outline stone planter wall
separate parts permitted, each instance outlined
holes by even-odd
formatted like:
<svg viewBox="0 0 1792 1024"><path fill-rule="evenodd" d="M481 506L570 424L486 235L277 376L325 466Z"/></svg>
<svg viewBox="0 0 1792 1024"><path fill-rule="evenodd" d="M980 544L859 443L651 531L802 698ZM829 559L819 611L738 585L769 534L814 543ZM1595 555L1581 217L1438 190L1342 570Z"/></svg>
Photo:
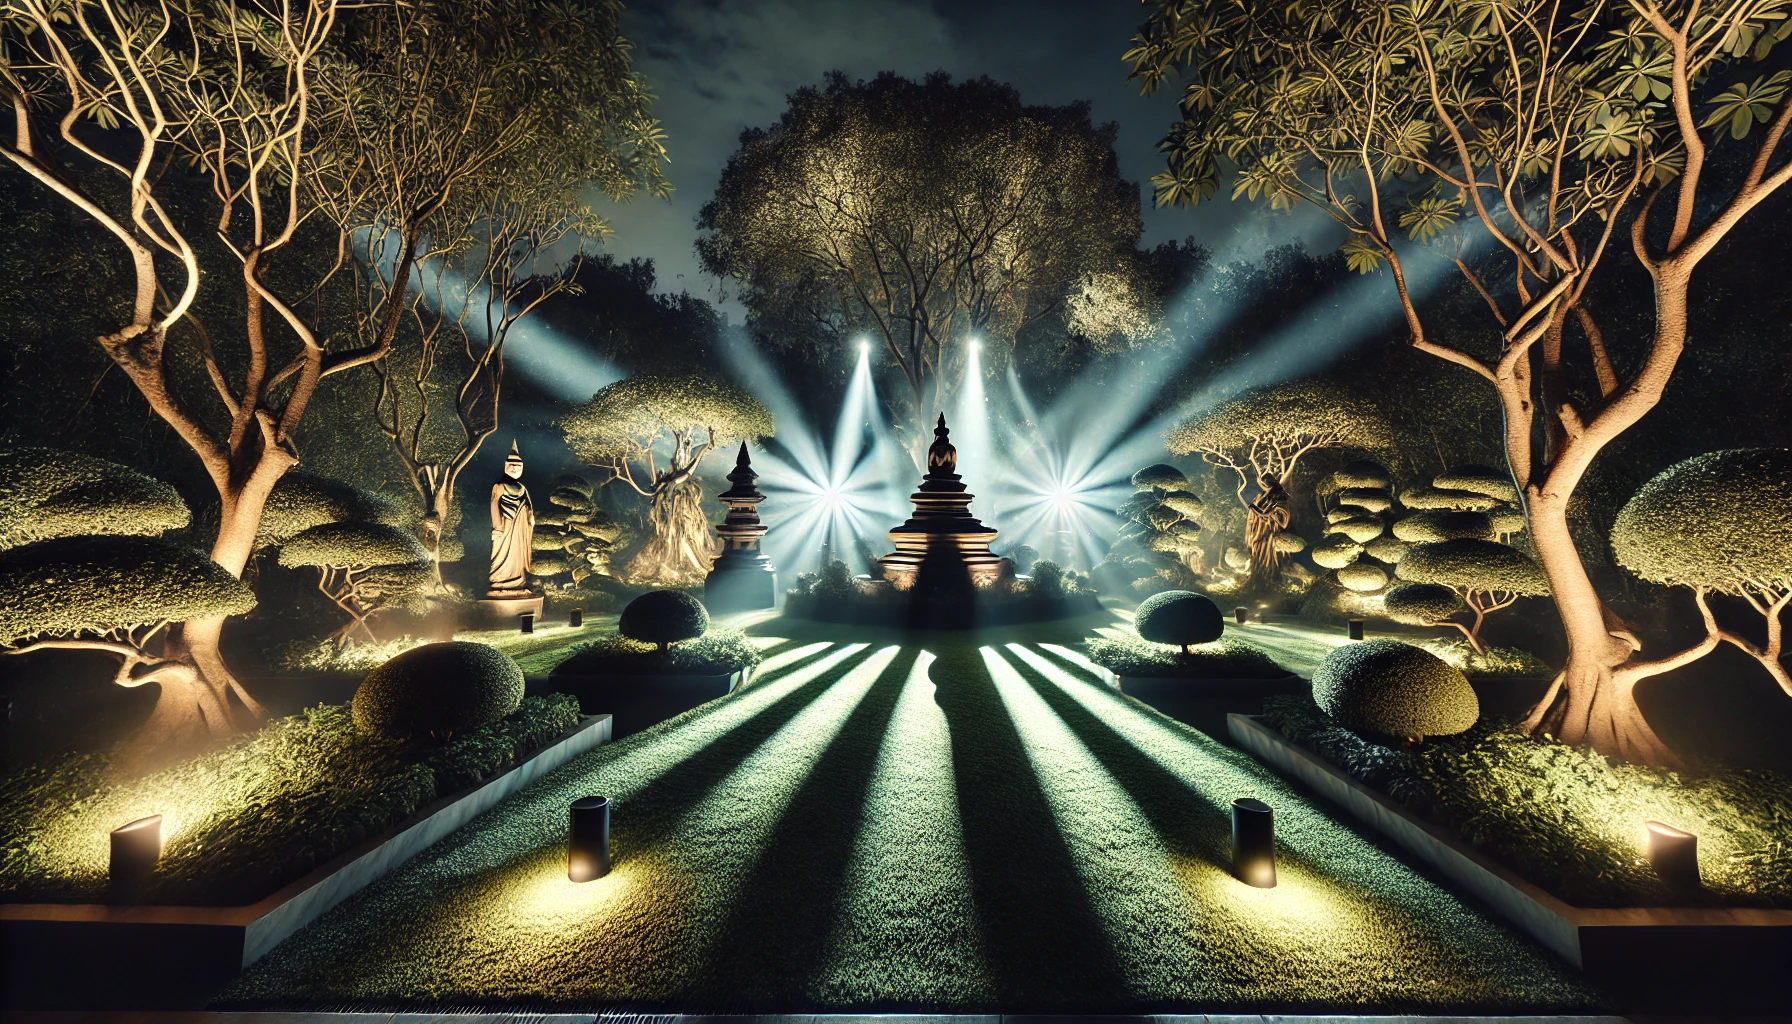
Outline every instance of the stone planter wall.
<svg viewBox="0 0 1792 1024"><path fill-rule="evenodd" d="M638 732L730 693L751 679L752 668L725 674L696 675L646 674L555 674L549 677L554 689L577 697L584 713L609 715L613 721L612 736L619 738Z"/></svg>

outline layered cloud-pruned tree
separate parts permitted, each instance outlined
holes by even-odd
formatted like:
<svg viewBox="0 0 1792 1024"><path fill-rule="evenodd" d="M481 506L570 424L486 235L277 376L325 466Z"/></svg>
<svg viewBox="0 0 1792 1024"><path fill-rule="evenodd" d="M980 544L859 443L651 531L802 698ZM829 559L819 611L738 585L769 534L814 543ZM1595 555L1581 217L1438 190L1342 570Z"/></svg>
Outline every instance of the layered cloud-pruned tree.
<svg viewBox="0 0 1792 1024"><path fill-rule="evenodd" d="M609 385L558 421L573 454L649 499L652 536L630 562L623 575L632 582L663 586L689 585L700 580L709 572L718 544L703 509L703 494L694 477L703 460L718 449L774 434L773 416L758 399L737 387L714 379L694 376L636 376Z"/></svg>
<svg viewBox="0 0 1792 1024"><path fill-rule="evenodd" d="M256 542L257 550L278 546L309 529L327 524L357 521L392 526L405 526L409 522L404 510L395 500L341 481L301 471L292 471L283 476L267 499Z"/></svg>
<svg viewBox="0 0 1792 1024"><path fill-rule="evenodd" d="M1792 600L1792 452L1785 449L1737 449L1710 453L1675 464L1645 484L1622 509L1612 529L1611 544L1618 563L1641 578L1661 585L1690 587L1704 621L1706 635L1698 644L1658 660L1664 671L1701 659L1721 642L1730 643L1759 661L1790 696L1792 680L1784 663L1783 614ZM1741 598L1765 618L1765 645L1758 645L1732 630L1720 628L1707 600L1712 592Z"/></svg>
<svg viewBox="0 0 1792 1024"><path fill-rule="evenodd" d="M568 474L556 478L548 495L549 509L537 517L531 573L545 578L570 574L578 585L593 576L613 576L612 558L625 532L622 524L615 521L597 500L596 488L584 477Z"/></svg>
<svg viewBox="0 0 1792 1024"><path fill-rule="evenodd" d="M1011 87L984 78L955 82L939 73L918 82L887 73L858 83L834 73L821 87L799 89L776 126L746 132L700 222L699 251L707 270L736 283L761 335L837 347L869 335L903 378L899 425L918 452L928 442L935 413L950 406L974 337L982 340L986 370L1006 365L1027 325L1058 317L1112 351L1156 337L1155 317L1135 252L1142 228L1135 187L1120 177L1114 152L1115 127L1091 123L1087 104L1028 107Z"/></svg>
<svg viewBox="0 0 1792 1024"><path fill-rule="evenodd" d="M1146 90L1182 75L1181 118L1162 143L1169 167L1154 179L1159 203L1198 202L1229 183L1231 193L1283 208L1310 202L1346 230L1345 256L1360 270L1387 269L1413 345L1482 378L1499 395L1505 418L1505 456L1569 640L1568 663L1525 723L1529 730L1637 761L1672 764L1677 759L1645 721L1633 698L1636 683L1662 670L1600 596L1572 540L1569 504L1594 458L1659 403L1686 346L1689 289L1698 266L1743 218L1792 178L1780 145L1792 113L1792 73L1765 62L1792 29L1787 0L1641 0L1596 4L1565 0L1491 4L1476 0L1303 0L1267 6L1219 0L1155 0L1127 58ZM1437 243L1487 303L1485 337L1430 332L1410 292L1401 232L1411 241ZM1584 296L1601 263L1634 258L1654 284L1654 323L1630 360L1615 360Z"/></svg>
<svg viewBox="0 0 1792 1024"><path fill-rule="evenodd" d="M459 476L498 427L506 341L514 325L552 295L571 286L586 241L599 240L609 229L583 198L591 185L615 201L643 192L666 196L664 135L650 115L650 93L632 64L632 44L620 34L621 4L612 0L572 4L527 0L423 0L415 3L354 5L345 10L337 56L320 82L332 101L319 124L330 159L320 164L311 181L360 271L350 276L356 329L362 345L392 349L374 368L380 376L374 411L422 503L422 537L437 576Z"/></svg>
<svg viewBox="0 0 1792 1024"><path fill-rule="evenodd" d="M1209 464L1231 470L1237 477L1236 497L1247 513L1246 538L1253 581L1269 581L1279 572L1285 554L1276 548L1275 537L1287 531L1292 518L1287 491L1303 457L1314 450L1333 448L1380 448L1388 442L1388 431L1376 407L1333 382L1305 379L1250 389L1210 410L1193 415L1171 430L1165 439L1172 453L1199 456Z"/></svg>
<svg viewBox="0 0 1792 1024"><path fill-rule="evenodd" d="M318 207L305 182L318 165L316 72L336 26L337 0L297 2L174 0L160 4L23 0L0 7L0 49L6 52L3 81L16 118L0 152L34 180L36 201L91 219L109 232L133 293L127 315L96 342L166 426L190 448L219 493L219 519L209 558L231 576L240 576L254 548L264 504L275 483L298 460L293 438L322 379L379 358L378 347L334 344L300 313L303 287L277 284L270 265L294 258L294 241ZM219 648L225 611L188 616L168 632L166 658L191 667L187 717L214 732L230 732L261 711L229 672ZM228 330L201 324L193 307L205 272L243 290L242 322ZM209 205L168 184L170 163L183 156L210 187ZM216 235L224 265L204 269L188 231Z"/></svg>
<svg viewBox="0 0 1792 1024"><path fill-rule="evenodd" d="M167 650L167 629L194 618L245 613L256 604L250 586L197 550L159 537L160 532L186 527L190 514L172 488L125 467L93 458L41 449L17 449L0 455L0 652L18 654L52 649L102 651L120 658L113 682L129 687L156 683L160 690L155 710L135 741L139 754L187 737L214 715L227 719L229 712L179 649Z"/></svg>
<svg viewBox="0 0 1792 1024"><path fill-rule="evenodd" d="M1203 501L1191 491L1191 481L1176 467L1157 463L1135 472L1130 479L1135 491L1115 512L1124 520L1117 534L1117 541L1104 561L1115 567L1101 571L1110 581L1141 589L1135 581L1150 581L1146 586L1180 587L1191 584L1194 576L1201 572L1201 528L1198 521L1205 509Z"/></svg>
<svg viewBox="0 0 1792 1024"><path fill-rule="evenodd" d="M1462 631L1476 653L1486 653L1478 635L1486 615L1514 604L1519 598L1549 595L1549 580L1537 561L1514 547L1489 540L1466 538L1419 544L1406 553L1396 567L1396 578L1409 584L1449 587L1474 617L1470 626L1440 617L1419 624L1455 626ZM1398 587L1388 595L1388 611L1403 621L1416 621L1401 614L1402 610L1415 614L1436 609L1433 597L1410 593L1401 595Z"/></svg>
<svg viewBox="0 0 1792 1024"><path fill-rule="evenodd" d="M368 622L372 616L431 584L435 573L427 551L411 531L394 526L358 521L319 524L301 532L282 543L278 562L286 568L313 568L319 572L318 589L350 617L331 637L339 646L345 646L357 629L371 642L378 642Z"/></svg>

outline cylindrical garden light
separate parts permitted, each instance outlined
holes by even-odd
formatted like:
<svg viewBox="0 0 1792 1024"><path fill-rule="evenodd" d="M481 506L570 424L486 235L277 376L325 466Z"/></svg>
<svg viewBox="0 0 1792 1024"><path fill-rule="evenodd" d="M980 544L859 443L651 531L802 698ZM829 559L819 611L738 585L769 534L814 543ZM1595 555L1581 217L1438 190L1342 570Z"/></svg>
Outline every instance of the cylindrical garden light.
<svg viewBox="0 0 1792 1024"><path fill-rule="evenodd" d="M524 612L519 615L520 628L520 632L524 634L531 634L534 632L535 618L535 612Z"/></svg>
<svg viewBox="0 0 1792 1024"><path fill-rule="evenodd" d="M583 608L572 608L569 614L569 626L573 628L578 628L582 627L583 621Z"/></svg>
<svg viewBox="0 0 1792 1024"><path fill-rule="evenodd" d="M585 882L603 877L610 871L609 836L610 801L606 796L592 796L573 801L570 808L570 826L568 850L568 878L574 882Z"/></svg>
<svg viewBox="0 0 1792 1024"><path fill-rule="evenodd" d="M137 819L110 832L109 885L113 899L128 900L138 896L151 876L162 852L163 840L162 831L163 815L157 814Z"/></svg>
<svg viewBox="0 0 1792 1024"><path fill-rule="evenodd" d="M1273 888L1276 884L1273 811L1268 804L1253 798L1239 798L1232 802L1232 863L1234 877L1247 884L1259 888Z"/></svg>
<svg viewBox="0 0 1792 1024"><path fill-rule="evenodd" d="M1650 820L1645 822L1649 838L1649 860L1657 875L1670 886L1687 889L1697 889L1702 885L1697 858L1697 835L1657 821Z"/></svg>
<svg viewBox="0 0 1792 1024"><path fill-rule="evenodd" d="M1347 623L1347 634L1349 639L1353 641L1360 641L1365 639L1365 619L1358 617L1350 617Z"/></svg>

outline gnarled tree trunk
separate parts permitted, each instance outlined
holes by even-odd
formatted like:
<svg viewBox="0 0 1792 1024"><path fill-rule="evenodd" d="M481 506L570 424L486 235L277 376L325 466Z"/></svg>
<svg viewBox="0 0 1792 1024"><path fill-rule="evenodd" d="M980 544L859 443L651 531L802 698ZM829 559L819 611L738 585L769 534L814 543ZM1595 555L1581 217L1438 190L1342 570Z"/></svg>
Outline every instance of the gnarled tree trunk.
<svg viewBox="0 0 1792 1024"><path fill-rule="evenodd" d="M651 499L649 518L652 534L647 544L630 560L625 576L632 582L664 586L686 586L703 581L721 547L702 508L703 493L693 477L687 476L656 489Z"/></svg>

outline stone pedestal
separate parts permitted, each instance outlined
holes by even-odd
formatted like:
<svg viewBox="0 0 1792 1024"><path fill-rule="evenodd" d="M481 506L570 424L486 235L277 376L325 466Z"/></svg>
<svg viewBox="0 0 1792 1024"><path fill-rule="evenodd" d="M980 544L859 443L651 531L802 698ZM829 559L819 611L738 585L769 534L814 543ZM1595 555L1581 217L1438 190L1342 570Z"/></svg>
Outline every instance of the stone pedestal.
<svg viewBox="0 0 1792 1024"><path fill-rule="evenodd" d="M738 454L736 467L727 477L732 486L717 497L730 509L717 531L725 545L706 580L704 603L711 613L718 614L775 607L777 596L775 569L760 549L760 542L769 530L758 519L756 507L765 498L753 485L757 475L751 468L747 445L743 440Z"/></svg>
<svg viewBox="0 0 1792 1024"><path fill-rule="evenodd" d="M995 582L1001 575L1005 563L988 548L999 532L979 522L968 510L974 495L969 494L956 471L956 450L949 440L949 432L942 414L935 429L936 440L929 449L928 472L911 498L916 510L910 520L888 532L896 551L879 559L886 579L900 590L913 586L923 561L930 552L946 552L963 564L973 582L980 586Z"/></svg>
<svg viewBox="0 0 1792 1024"><path fill-rule="evenodd" d="M493 629L514 629L519 627L520 616L525 613L533 613L539 623L545 610L545 596L533 593L511 594L499 594L489 593L476 603L476 628Z"/></svg>

